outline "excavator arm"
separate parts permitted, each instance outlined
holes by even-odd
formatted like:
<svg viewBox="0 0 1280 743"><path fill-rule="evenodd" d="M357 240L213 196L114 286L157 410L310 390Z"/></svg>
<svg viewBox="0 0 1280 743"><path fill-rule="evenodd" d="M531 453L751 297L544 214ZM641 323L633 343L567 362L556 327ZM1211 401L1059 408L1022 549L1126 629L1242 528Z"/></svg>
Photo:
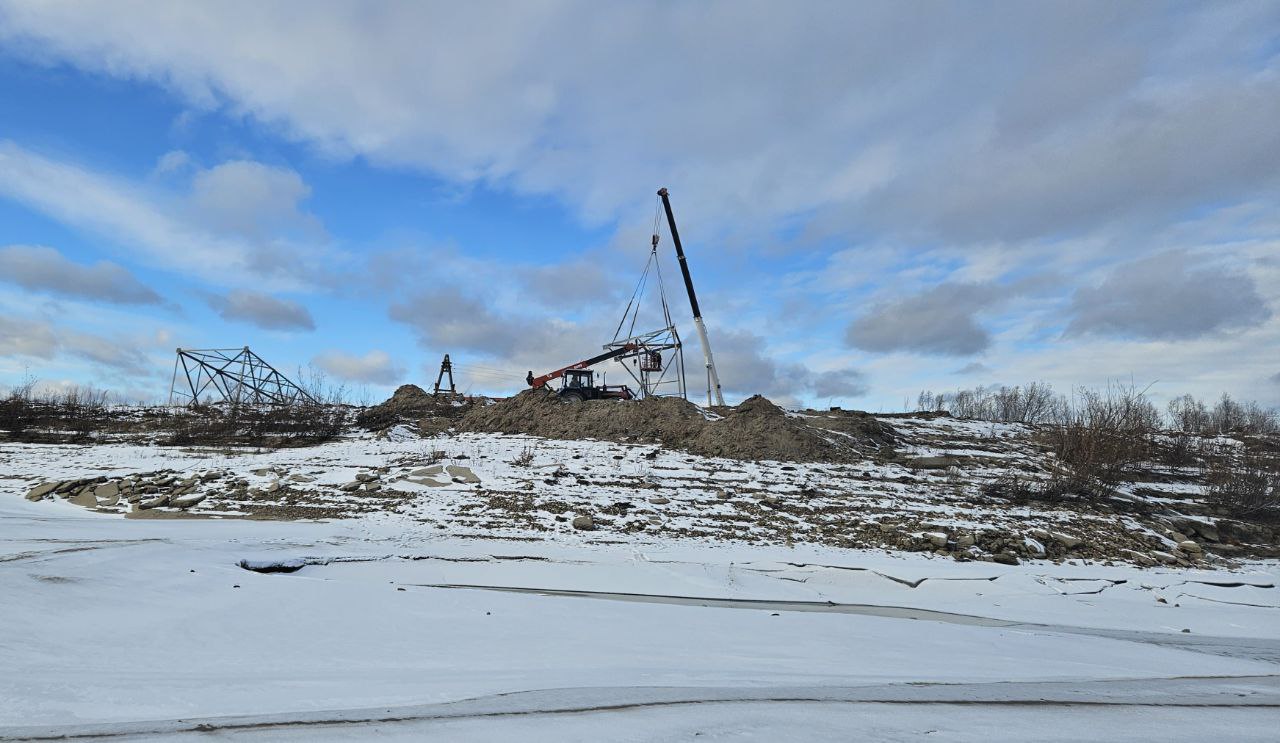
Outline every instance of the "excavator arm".
<svg viewBox="0 0 1280 743"><path fill-rule="evenodd" d="M629 343L621 347L607 351L599 355L556 370L540 376L535 377L530 369L526 378L527 383L534 389L544 388L548 382L563 377L566 371L588 368L602 362L636 351L639 346Z"/></svg>

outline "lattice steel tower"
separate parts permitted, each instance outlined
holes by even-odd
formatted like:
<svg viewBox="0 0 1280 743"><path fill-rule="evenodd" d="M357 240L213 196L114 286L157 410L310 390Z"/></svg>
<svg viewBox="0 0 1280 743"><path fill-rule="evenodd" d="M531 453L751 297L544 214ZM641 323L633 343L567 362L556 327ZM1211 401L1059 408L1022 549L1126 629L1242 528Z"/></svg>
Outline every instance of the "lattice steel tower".
<svg viewBox="0 0 1280 743"><path fill-rule="evenodd" d="M176 349L175 365L168 404L195 405L221 401L248 404L290 404L298 402L317 403L313 397L245 346L238 349ZM180 381L177 374L180 367L185 377Z"/></svg>

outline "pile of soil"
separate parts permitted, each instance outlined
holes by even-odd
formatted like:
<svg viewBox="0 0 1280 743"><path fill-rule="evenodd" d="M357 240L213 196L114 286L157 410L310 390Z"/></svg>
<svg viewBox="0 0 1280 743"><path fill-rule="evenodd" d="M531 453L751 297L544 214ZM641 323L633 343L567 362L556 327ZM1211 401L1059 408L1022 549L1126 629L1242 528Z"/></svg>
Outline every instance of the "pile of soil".
<svg viewBox="0 0 1280 743"><path fill-rule="evenodd" d="M533 435L558 439L589 439L653 443L699 455L747 460L816 461L840 462L861 460L892 442L893 430L869 417L836 433L809 424L806 417L792 416L760 395L755 396L732 408L725 408L723 417L713 417L686 400L675 398L649 398L637 401L601 400L567 404L547 390L529 390L487 406L474 406L455 421L454 430L463 431Z"/></svg>
<svg viewBox="0 0 1280 743"><path fill-rule="evenodd" d="M412 384L405 384L396 389L391 398L376 406L371 407L361 412L356 418L356 422L360 427L371 430L381 430L406 421L429 421L433 422L455 418L461 416L469 405L464 401L447 395L435 396ZM433 428L448 427L434 424Z"/></svg>

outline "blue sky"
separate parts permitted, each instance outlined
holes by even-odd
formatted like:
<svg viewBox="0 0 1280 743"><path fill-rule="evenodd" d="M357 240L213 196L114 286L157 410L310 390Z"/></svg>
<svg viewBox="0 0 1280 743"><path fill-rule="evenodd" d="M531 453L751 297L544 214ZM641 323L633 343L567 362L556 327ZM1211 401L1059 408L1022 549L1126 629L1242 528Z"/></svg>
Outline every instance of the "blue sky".
<svg viewBox="0 0 1280 743"><path fill-rule="evenodd" d="M376 402L401 382L429 383L444 352L460 364L459 383L471 392L514 392L527 369L545 370L593 354L609 337L645 261L659 185L670 188L729 398L761 393L781 402L898 409L922 390L1047 380L1060 389L1131 381L1164 398L1187 392L1280 402L1280 10L1270 2L993 4L931 3L692 4L546 2L464 8L428 3L235 4L0 2L0 387L32 375L48 386L91 383L139 400L165 397L175 347L250 346L285 371L311 366ZM684 337L695 336L666 239L661 253Z"/></svg>

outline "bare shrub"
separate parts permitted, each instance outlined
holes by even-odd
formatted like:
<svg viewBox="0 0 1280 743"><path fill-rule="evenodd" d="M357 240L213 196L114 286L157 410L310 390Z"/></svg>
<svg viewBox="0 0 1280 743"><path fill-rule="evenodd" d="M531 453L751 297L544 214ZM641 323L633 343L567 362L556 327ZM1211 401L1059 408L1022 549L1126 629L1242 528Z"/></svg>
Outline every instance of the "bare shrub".
<svg viewBox="0 0 1280 743"><path fill-rule="evenodd" d="M1048 479L1038 479L1015 473L1011 473L993 480L982 487L982 492L986 495L1020 503L1043 502L1052 502L1062 500L1071 493L1072 487L1069 479L1062 477L1060 470L1055 470Z"/></svg>
<svg viewBox="0 0 1280 743"><path fill-rule="evenodd" d="M175 418L171 435L161 443L171 445L206 445L255 446L269 448L305 446L323 443L339 436L346 428L350 412L344 406L298 402L290 405L259 405L229 404L193 407Z"/></svg>
<svg viewBox="0 0 1280 743"><path fill-rule="evenodd" d="M946 412L957 418L1002 422L1033 423L1049 422L1060 416L1066 401L1054 391L1048 383L1034 382L1025 386L978 387L971 389L945 393L921 392L917 400L917 411Z"/></svg>
<svg viewBox="0 0 1280 743"><path fill-rule="evenodd" d="M1201 445L1199 440L1194 434L1179 430L1174 430L1166 436L1157 438L1153 440L1158 458L1161 462L1172 467L1187 467L1198 464L1202 461Z"/></svg>
<svg viewBox="0 0 1280 743"><path fill-rule="evenodd" d="M28 377L19 384L10 389L3 399L0 399L0 428L8 433L10 438L19 439L29 430L39 417L34 396L35 379Z"/></svg>
<svg viewBox="0 0 1280 743"><path fill-rule="evenodd" d="M1187 433L1204 433L1210 429L1212 419L1209 411L1203 403L1188 393L1168 401L1167 412L1171 428L1176 431Z"/></svg>
<svg viewBox="0 0 1280 743"><path fill-rule="evenodd" d="M533 463L535 455L535 447L531 444L522 449L520 453L511 461L512 466L527 467Z"/></svg>
<svg viewBox="0 0 1280 743"><path fill-rule="evenodd" d="M1260 435L1280 433L1280 412L1273 408L1266 408L1254 401L1238 402L1225 393L1210 409L1206 404L1190 395L1183 395L1170 401L1168 411L1171 427L1179 431L1204 434L1243 434Z"/></svg>
<svg viewBox="0 0 1280 743"><path fill-rule="evenodd" d="M10 439L35 442L74 441L84 440L97 433L109 429L118 417L109 405L110 393L88 386L72 386L58 390L38 392L36 380L29 378L13 388L0 402L0 430L5 431Z"/></svg>
<svg viewBox="0 0 1280 743"><path fill-rule="evenodd" d="M305 368L299 367L297 375L297 386L310 397L314 404L327 405L350 405L351 391L343 383L335 384L331 383L325 372L312 365ZM305 400L299 404L307 404Z"/></svg>
<svg viewBox="0 0 1280 743"><path fill-rule="evenodd" d="M1080 389L1059 420L1047 429L1047 438L1062 468L1055 474L1064 489L1086 497L1102 497L1113 493L1116 485L1126 480L1140 464L1149 459L1154 447L1153 441L1161 422L1160 413L1142 392L1131 386L1112 385L1103 391Z"/></svg>
<svg viewBox="0 0 1280 743"><path fill-rule="evenodd" d="M1260 453L1223 447L1211 459L1207 474L1206 501L1235 516L1252 518L1280 516L1280 462L1277 458Z"/></svg>

